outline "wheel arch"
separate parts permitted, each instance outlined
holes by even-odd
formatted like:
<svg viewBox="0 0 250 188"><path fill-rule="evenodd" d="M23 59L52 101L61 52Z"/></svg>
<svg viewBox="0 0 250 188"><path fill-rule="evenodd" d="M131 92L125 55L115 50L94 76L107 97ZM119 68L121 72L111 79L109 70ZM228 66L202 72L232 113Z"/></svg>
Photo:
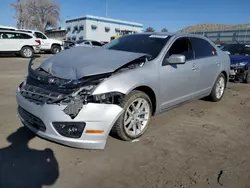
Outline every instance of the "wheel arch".
<svg viewBox="0 0 250 188"><path fill-rule="evenodd" d="M23 45L25 46L21 46L23 47L19 50L21 51L24 47L28 47L32 49L32 51L34 51L33 47L28 45Z"/></svg>
<svg viewBox="0 0 250 188"><path fill-rule="evenodd" d="M221 73L225 76L226 81L226 85L227 85L229 77L226 71L224 69Z"/></svg>
<svg viewBox="0 0 250 188"><path fill-rule="evenodd" d="M129 93L132 91L137 90L143 92L148 95L148 97L150 98L152 105L152 109L153 107L152 111L152 115L154 115L156 111L157 104L156 97L154 90L148 86L144 85L140 85L142 86L138 86L132 89Z"/></svg>

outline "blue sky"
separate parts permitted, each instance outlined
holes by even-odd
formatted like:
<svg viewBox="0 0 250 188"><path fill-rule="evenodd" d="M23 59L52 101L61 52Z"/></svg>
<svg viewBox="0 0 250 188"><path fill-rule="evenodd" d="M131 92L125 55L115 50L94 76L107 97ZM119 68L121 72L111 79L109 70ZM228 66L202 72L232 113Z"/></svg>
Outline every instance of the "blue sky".
<svg viewBox="0 0 250 188"><path fill-rule="evenodd" d="M250 0L107 0L108 8L108 17L124 20L138 22L144 24L144 29L149 26L155 28L156 30L160 30L165 27L170 31L176 31L190 25L205 23L237 24L250 23ZM61 25L64 26L65 20L68 19L88 14L98 16L105 16L105 4L106 0L54 0L59 3L61 7ZM15 0L1 0L0 5L0 25L8 25L15 26L14 14L14 10L10 7L10 3L15 2Z"/></svg>

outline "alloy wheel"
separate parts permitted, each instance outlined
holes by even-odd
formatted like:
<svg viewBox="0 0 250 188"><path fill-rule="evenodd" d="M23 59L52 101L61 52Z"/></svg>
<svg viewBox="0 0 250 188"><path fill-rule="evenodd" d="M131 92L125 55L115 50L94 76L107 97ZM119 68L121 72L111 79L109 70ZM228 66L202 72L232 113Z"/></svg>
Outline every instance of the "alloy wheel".
<svg viewBox="0 0 250 188"><path fill-rule="evenodd" d="M224 77L220 77L217 81L216 86L216 97L219 99L222 97L225 90L225 81Z"/></svg>
<svg viewBox="0 0 250 188"><path fill-rule="evenodd" d="M27 57L31 57L32 56L32 52L31 49L27 48L26 47L23 51L24 56Z"/></svg>
<svg viewBox="0 0 250 188"><path fill-rule="evenodd" d="M148 101L143 98L138 98L132 102L127 108L124 115L124 128L126 133L130 136L135 137L142 134L146 129L148 123L150 119L150 106L148 102Z"/></svg>

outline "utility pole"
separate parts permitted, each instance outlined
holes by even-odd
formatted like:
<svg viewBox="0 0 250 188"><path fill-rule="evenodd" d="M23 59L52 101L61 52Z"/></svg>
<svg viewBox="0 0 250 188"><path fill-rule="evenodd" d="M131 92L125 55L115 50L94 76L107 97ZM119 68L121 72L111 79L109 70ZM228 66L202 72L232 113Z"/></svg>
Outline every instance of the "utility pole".
<svg viewBox="0 0 250 188"><path fill-rule="evenodd" d="M106 18L108 15L107 4L107 0L105 1L106 5Z"/></svg>

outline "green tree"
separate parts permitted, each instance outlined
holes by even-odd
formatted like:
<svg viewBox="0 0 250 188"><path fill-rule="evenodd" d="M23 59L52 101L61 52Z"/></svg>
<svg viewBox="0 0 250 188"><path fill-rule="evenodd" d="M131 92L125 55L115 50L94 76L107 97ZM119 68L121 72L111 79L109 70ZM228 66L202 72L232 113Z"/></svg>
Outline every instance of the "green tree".
<svg viewBox="0 0 250 188"><path fill-rule="evenodd" d="M160 31L163 32L167 32L169 31L165 28L164 28Z"/></svg>
<svg viewBox="0 0 250 188"><path fill-rule="evenodd" d="M155 30L151 27L147 27L149 28L146 28L145 32L154 32Z"/></svg>

